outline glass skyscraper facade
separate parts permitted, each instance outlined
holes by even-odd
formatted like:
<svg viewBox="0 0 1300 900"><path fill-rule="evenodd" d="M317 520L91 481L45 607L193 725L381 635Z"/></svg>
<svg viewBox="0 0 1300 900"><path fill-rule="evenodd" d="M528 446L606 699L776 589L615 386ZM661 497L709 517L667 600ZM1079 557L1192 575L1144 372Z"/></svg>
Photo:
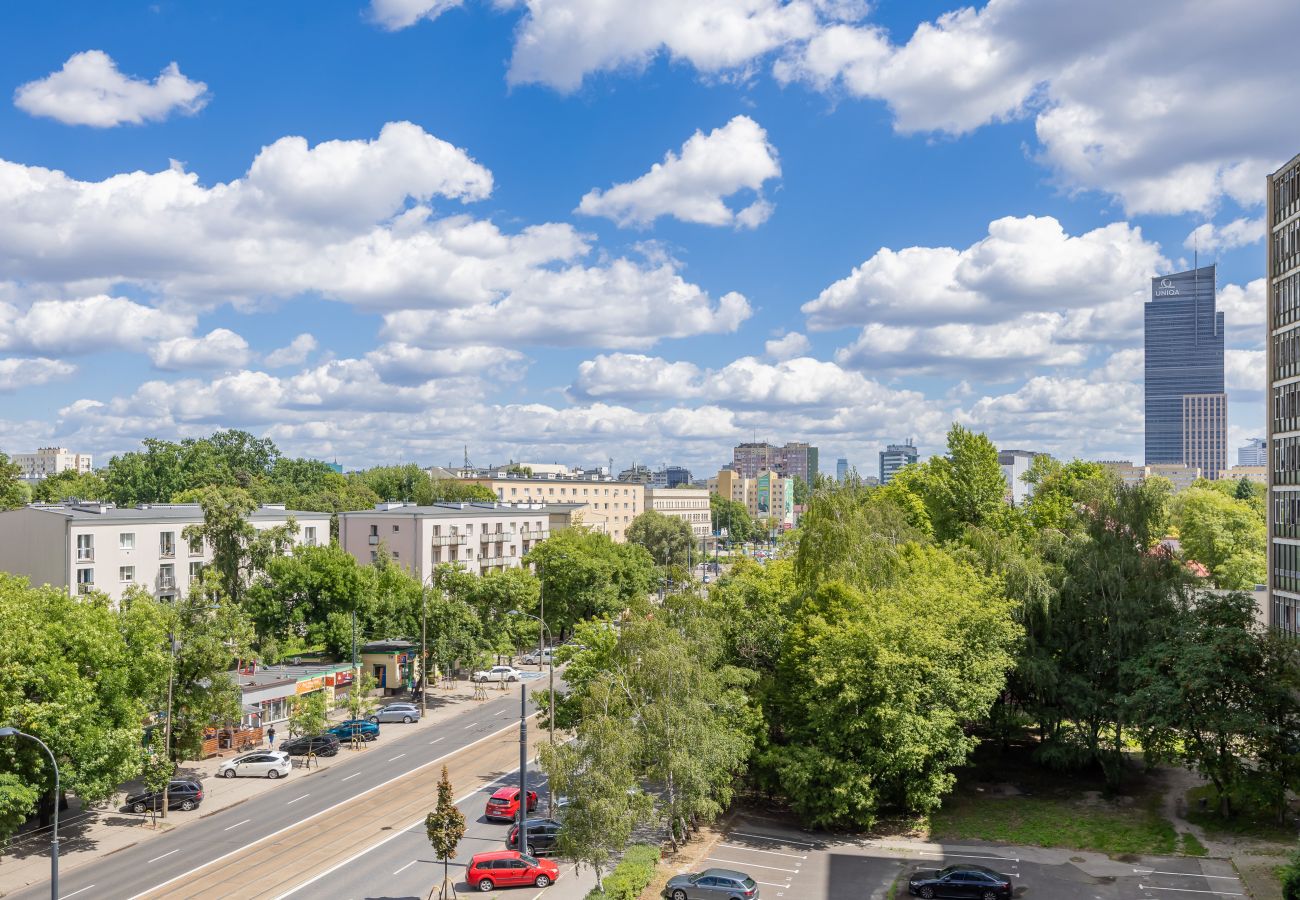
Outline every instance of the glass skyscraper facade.
<svg viewBox="0 0 1300 900"><path fill-rule="evenodd" d="M1268 177L1266 187L1267 269L1266 273L1268 402L1267 421L1269 624L1289 634L1300 634L1300 486L1300 155Z"/></svg>
<svg viewBox="0 0 1300 900"><path fill-rule="evenodd" d="M1202 469L1203 476L1216 479L1226 466L1226 398L1224 394L1224 315L1216 310L1216 274L1214 265L1152 278L1151 298L1145 305L1145 464L1188 464Z"/></svg>

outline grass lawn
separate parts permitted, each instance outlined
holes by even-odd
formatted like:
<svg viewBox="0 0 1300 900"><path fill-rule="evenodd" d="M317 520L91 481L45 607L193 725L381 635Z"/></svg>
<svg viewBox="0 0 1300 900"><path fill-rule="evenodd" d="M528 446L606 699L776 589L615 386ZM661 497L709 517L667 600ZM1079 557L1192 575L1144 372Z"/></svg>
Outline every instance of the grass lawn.
<svg viewBox="0 0 1300 900"><path fill-rule="evenodd" d="M1186 796L1186 819L1204 828L1209 836L1216 838L1247 838L1289 846L1293 846L1296 838L1295 824L1279 825L1271 813L1257 808L1245 801L1240 800L1234 801L1234 814L1230 819L1220 816L1217 791L1210 784L1189 790ZM1205 810L1200 807L1201 799L1206 801Z"/></svg>
<svg viewBox="0 0 1300 900"><path fill-rule="evenodd" d="M1180 850L1180 837L1160 812L1160 797L1135 770L1121 797L1106 797L1101 777L1083 773L1055 773L1029 760L1030 747L1012 748L1004 754L987 745L981 747L970 765L959 774L958 788L931 818L931 835L938 840L983 840L1025 845L1090 850L1113 854L1174 854Z"/></svg>

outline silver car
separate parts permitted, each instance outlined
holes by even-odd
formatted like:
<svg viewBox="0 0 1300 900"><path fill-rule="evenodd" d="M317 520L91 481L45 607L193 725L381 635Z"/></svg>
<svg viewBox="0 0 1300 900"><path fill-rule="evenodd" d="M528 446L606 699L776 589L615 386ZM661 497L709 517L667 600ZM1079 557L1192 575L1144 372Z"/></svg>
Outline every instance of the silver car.
<svg viewBox="0 0 1300 900"><path fill-rule="evenodd" d="M379 709L368 718L371 723L392 722L412 723L420 719L420 709L418 705L410 703L401 702L397 703L391 703Z"/></svg>
<svg viewBox="0 0 1300 900"><path fill-rule="evenodd" d="M289 756L286 752L268 750L248 753L223 762L216 771L218 776L228 778L243 776L265 777L274 779L291 774L291 765Z"/></svg>
<svg viewBox="0 0 1300 900"><path fill-rule="evenodd" d="M670 879L661 895L668 900L758 900L760 895L757 883L745 873L733 870L715 868L694 874L681 874Z"/></svg>

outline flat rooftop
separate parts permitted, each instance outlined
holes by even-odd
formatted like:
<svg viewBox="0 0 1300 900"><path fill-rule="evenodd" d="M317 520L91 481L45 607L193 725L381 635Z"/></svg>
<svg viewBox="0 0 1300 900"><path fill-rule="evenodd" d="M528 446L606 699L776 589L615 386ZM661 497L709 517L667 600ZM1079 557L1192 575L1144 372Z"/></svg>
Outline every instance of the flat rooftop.
<svg viewBox="0 0 1300 900"><path fill-rule="evenodd" d="M366 510L343 511L338 514L342 519L351 516L417 516L439 518L463 518L469 516L499 516L513 513L532 514L568 513L584 507L583 503L549 503L539 504L500 502L468 501L463 503L458 502L438 503L423 506L412 504L380 504L377 508Z"/></svg>
<svg viewBox="0 0 1300 900"><path fill-rule="evenodd" d="M111 504L87 503L70 504L32 504L24 508L61 516L76 521L132 521L141 522L174 521L199 522L204 518L200 504L145 504L135 507L118 507ZM328 518L330 513L292 510L277 505L263 505L249 514L248 518L253 521L279 520L289 516L300 518Z"/></svg>

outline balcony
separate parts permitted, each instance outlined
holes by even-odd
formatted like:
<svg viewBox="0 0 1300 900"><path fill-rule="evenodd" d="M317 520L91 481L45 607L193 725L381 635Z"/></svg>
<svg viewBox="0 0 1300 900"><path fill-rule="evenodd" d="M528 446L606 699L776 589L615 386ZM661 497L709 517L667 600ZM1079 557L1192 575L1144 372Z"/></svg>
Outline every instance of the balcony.
<svg viewBox="0 0 1300 900"><path fill-rule="evenodd" d="M79 581L77 584L77 592L80 594L85 594L95 590L95 583L92 581Z"/></svg>
<svg viewBox="0 0 1300 900"><path fill-rule="evenodd" d="M465 546L468 542L468 536L463 534L450 534L446 535L434 535L431 540L431 545L435 547L448 546Z"/></svg>
<svg viewBox="0 0 1300 900"><path fill-rule="evenodd" d="M175 579L174 575L159 575L157 579L157 589L160 591L175 590Z"/></svg>
<svg viewBox="0 0 1300 900"><path fill-rule="evenodd" d="M174 546L164 546L160 548L159 556L162 558L175 558L175 547Z"/></svg>
<svg viewBox="0 0 1300 900"><path fill-rule="evenodd" d="M77 552L77 563L87 563L94 562L94 554L93 550L87 550L79 549Z"/></svg>
<svg viewBox="0 0 1300 900"><path fill-rule="evenodd" d="M524 531L520 532L520 536L521 540L525 540L538 541L546 539L549 535L549 531L545 530L533 530L531 531Z"/></svg>
<svg viewBox="0 0 1300 900"><path fill-rule="evenodd" d="M480 566L491 566L504 565L508 564L510 560L518 558L514 557L494 556L496 557L480 557L477 561Z"/></svg>
<svg viewBox="0 0 1300 900"><path fill-rule="evenodd" d="M480 543L502 542L508 538L508 533L502 532L497 532L493 533L484 533L480 535Z"/></svg>

